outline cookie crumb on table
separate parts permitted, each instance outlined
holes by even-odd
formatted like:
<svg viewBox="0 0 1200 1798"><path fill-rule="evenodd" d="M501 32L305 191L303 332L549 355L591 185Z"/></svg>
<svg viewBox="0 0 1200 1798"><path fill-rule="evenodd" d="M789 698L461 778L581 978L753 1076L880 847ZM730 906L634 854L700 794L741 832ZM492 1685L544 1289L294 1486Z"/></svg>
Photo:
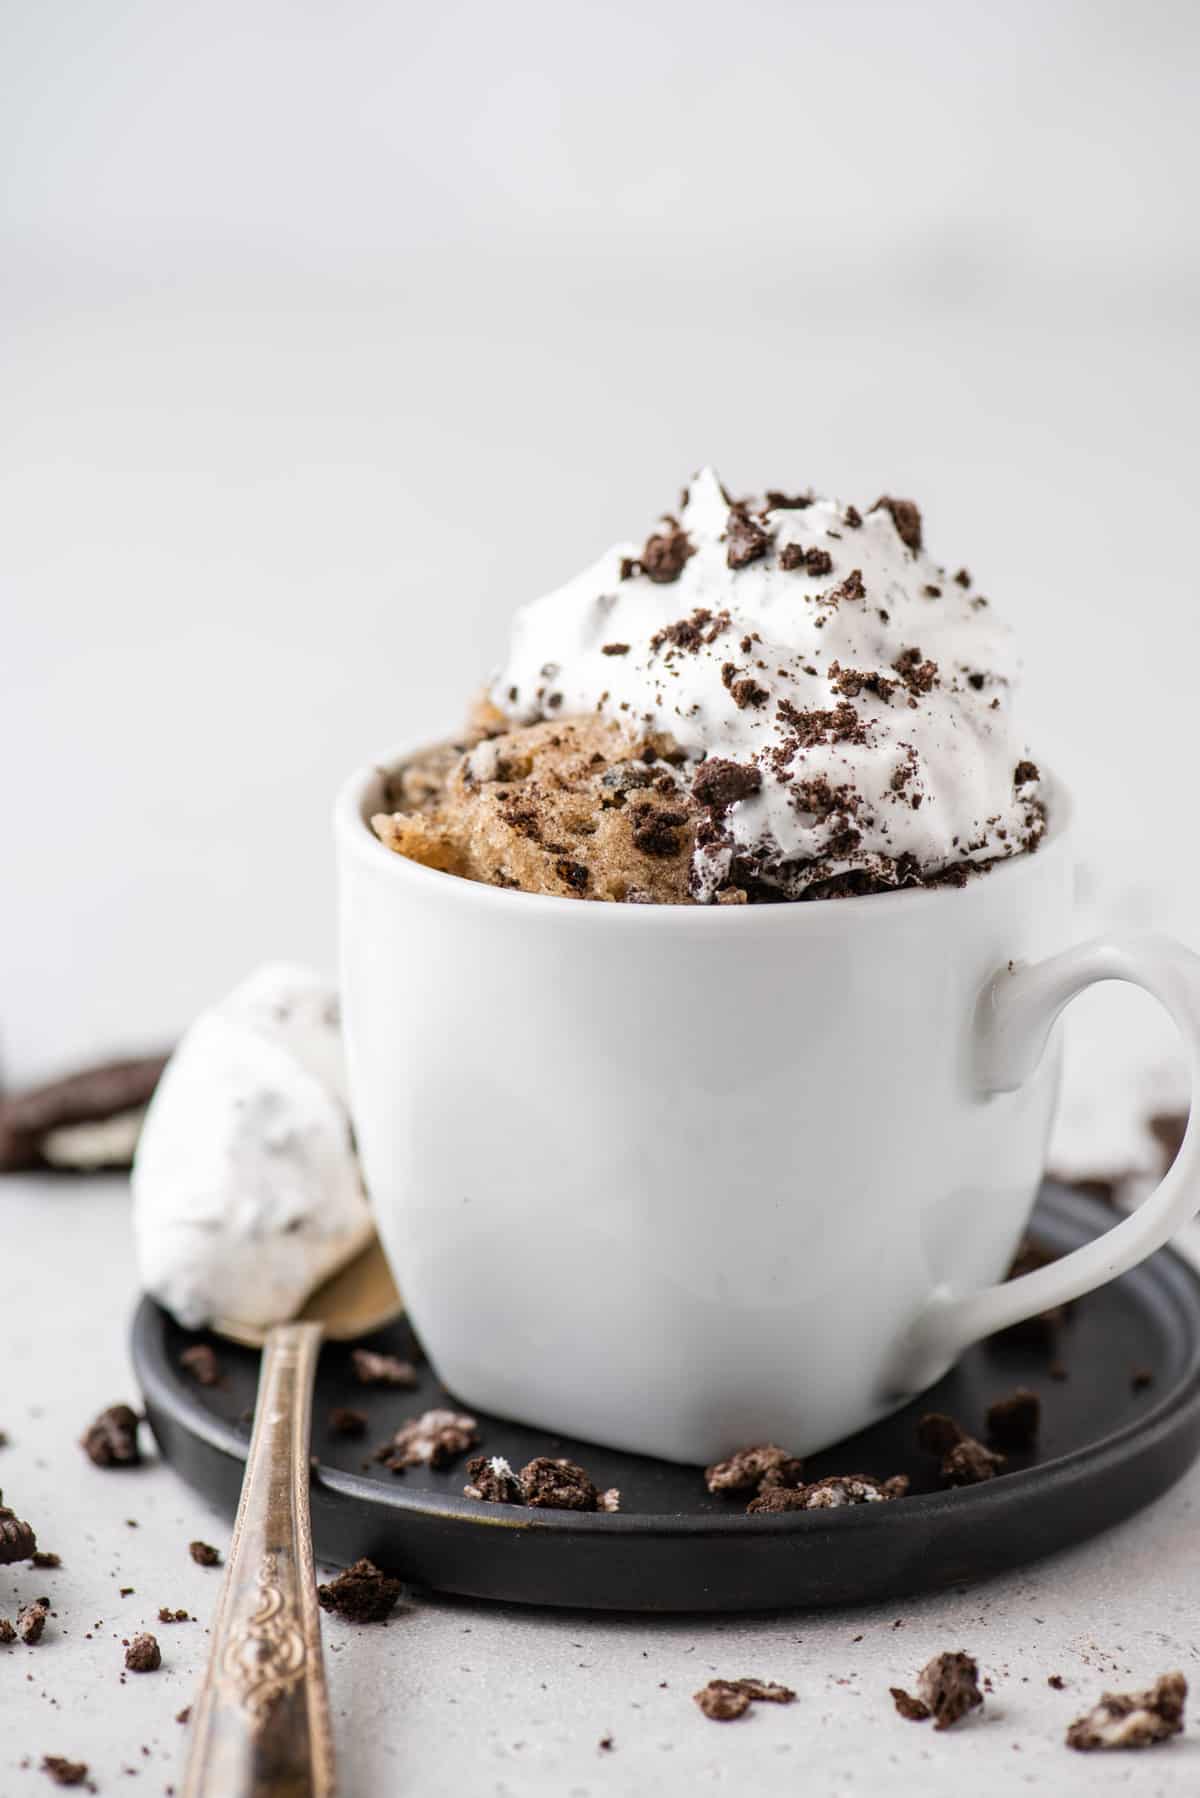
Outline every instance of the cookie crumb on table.
<svg viewBox="0 0 1200 1798"><path fill-rule="evenodd" d="M716 1721L734 1720L746 1713L752 1702L791 1703L795 1697L795 1692L786 1686L753 1678L730 1680L715 1678L692 1696L706 1717Z"/></svg>
<svg viewBox="0 0 1200 1798"><path fill-rule="evenodd" d="M41 1639L49 1613L49 1598L41 1597L33 1600L19 1610L15 1627L18 1638L27 1645L36 1645Z"/></svg>
<svg viewBox="0 0 1200 1798"><path fill-rule="evenodd" d="M158 1610L158 1622L165 1624L172 1624L190 1621L189 1613L184 1609L174 1609L164 1606Z"/></svg>
<svg viewBox="0 0 1200 1798"><path fill-rule="evenodd" d="M125 1657L125 1666L130 1672L143 1673L157 1671L161 1666L162 1658L160 1648L156 1638L152 1634L144 1632L134 1636L127 1647Z"/></svg>
<svg viewBox="0 0 1200 1798"><path fill-rule="evenodd" d="M898 1713L907 1720L924 1721L932 1716L936 1730L946 1730L984 1701L979 1685L977 1664L973 1657L961 1650L937 1654L923 1667L917 1679L915 1696L898 1687L889 1688Z"/></svg>
<svg viewBox="0 0 1200 1798"><path fill-rule="evenodd" d="M332 1581L318 1586L317 1595L321 1608L329 1612L335 1612L355 1623L382 1622L387 1618L396 1605L403 1588L402 1581L386 1574L367 1558L361 1558Z"/></svg>
<svg viewBox="0 0 1200 1798"><path fill-rule="evenodd" d="M1148 1748L1183 1731L1187 1684L1182 1672L1175 1671L1160 1676L1149 1690L1138 1693L1106 1693L1091 1711L1072 1722L1065 1735L1068 1747L1082 1752Z"/></svg>
<svg viewBox="0 0 1200 1798"><path fill-rule="evenodd" d="M128 1404L119 1403L103 1411L88 1427L81 1439L81 1445L93 1464L99 1467L126 1467L140 1464L141 1456L138 1434L140 1417Z"/></svg>
<svg viewBox="0 0 1200 1798"><path fill-rule="evenodd" d="M196 1564L206 1567L215 1567L221 1564L221 1557L219 1551L211 1545L199 1540L189 1542L189 1553L191 1558Z"/></svg>
<svg viewBox="0 0 1200 1798"><path fill-rule="evenodd" d="M0 1565L11 1564L31 1559L36 1554L36 1534L28 1523L18 1518L13 1510L3 1504L3 1496L0 1492Z"/></svg>
<svg viewBox="0 0 1200 1798"><path fill-rule="evenodd" d="M57 1784L64 1787L78 1787L87 1781L89 1768L87 1763L76 1761L57 1755L42 1755L41 1770L45 1773Z"/></svg>

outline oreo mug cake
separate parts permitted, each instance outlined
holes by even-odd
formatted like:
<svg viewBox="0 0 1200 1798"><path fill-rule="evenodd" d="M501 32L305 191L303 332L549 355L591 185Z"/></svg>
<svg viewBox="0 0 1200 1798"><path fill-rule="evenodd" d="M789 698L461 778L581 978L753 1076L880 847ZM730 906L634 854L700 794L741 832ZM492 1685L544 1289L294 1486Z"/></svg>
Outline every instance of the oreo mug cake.
<svg viewBox="0 0 1200 1798"><path fill-rule="evenodd" d="M921 515L913 501L884 497L867 510L809 494L732 499L711 470L702 471L641 548L618 544L585 573L519 612L505 663L474 710L465 740L418 756L392 775L373 828L387 846L419 863L476 881L538 893L626 903L743 904L855 895L963 881L998 861L1036 849L1046 825L1042 785L1011 707L1018 668L1007 632L964 568L951 575L925 552Z"/></svg>

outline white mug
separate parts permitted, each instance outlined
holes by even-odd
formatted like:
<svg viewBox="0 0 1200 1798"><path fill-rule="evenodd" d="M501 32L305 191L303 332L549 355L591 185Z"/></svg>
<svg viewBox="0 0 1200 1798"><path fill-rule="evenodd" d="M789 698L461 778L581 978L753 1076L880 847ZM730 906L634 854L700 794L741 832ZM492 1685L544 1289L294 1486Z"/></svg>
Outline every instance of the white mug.
<svg viewBox="0 0 1200 1798"><path fill-rule="evenodd" d="M614 1447L699 1464L764 1439L805 1455L856 1431L936 1381L970 1342L1104 1283L1162 1245L1200 1206L1200 1138L1190 1127L1173 1168L1135 1214L1051 1266L1003 1284L1041 1181L1061 1059L1051 1029L1069 999L1100 980L1123 979L1154 993L1176 1020L1195 1066L1200 1057L1200 956L1162 936L1123 936L1070 947L1073 877L1065 797L1053 790L1043 847L999 864L963 886L769 907L678 907L592 903L495 888L424 868L383 847L366 821L385 804L378 764L350 778L337 801L343 994L353 1118L381 1237L415 1326L444 1384L468 1406Z"/></svg>

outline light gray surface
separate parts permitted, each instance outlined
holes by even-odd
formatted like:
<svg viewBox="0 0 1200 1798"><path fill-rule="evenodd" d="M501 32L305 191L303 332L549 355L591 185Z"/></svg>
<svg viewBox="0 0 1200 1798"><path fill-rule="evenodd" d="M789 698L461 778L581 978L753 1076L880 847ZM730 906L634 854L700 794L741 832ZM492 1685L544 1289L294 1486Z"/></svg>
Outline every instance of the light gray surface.
<svg viewBox="0 0 1200 1798"><path fill-rule="evenodd" d="M1061 1744L1067 1722L1107 1687L1131 1688L1174 1666L1200 1681L1200 1569L1195 1551L1200 1470L1136 1521L1055 1560L959 1594L834 1613L723 1620L601 1618L422 1598L383 1629L323 1621L345 1798L391 1794L569 1798L704 1791L849 1797L886 1787L902 1794L1135 1792L1141 1796L1194 1792L1200 1777L1200 1731L1145 1755L1075 1756ZM101 1472L88 1464L75 1439L99 1408L134 1394L124 1344L133 1299L125 1182L66 1183L32 1178L6 1181L0 1194L6 1242L56 1242L51 1271L9 1251L0 1255L0 1422L13 1440L0 1454L0 1483L46 1547L63 1555L61 1571L0 1568L0 1614L38 1592L52 1595L55 1613L39 1646L0 1649L0 1792L10 1798L47 1789L35 1766L44 1752L88 1760L102 1792L163 1792L179 1778L185 1733L173 1717L193 1697L221 1575L192 1564L186 1546L195 1536L225 1547L229 1526L163 1466ZM964 1647L995 1684L982 1714L942 1736L896 1717L886 1688L909 1682L931 1652ZM755 1707L747 1718L723 1727L702 1718L689 1694L715 1675L753 1674L792 1684L799 1696L791 1708ZM122 1640L144 1626L159 1634L165 1661L159 1674L121 1678ZM158 1606L186 1607L197 1621L158 1627ZM1068 1682L1061 1694L1045 1684L1053 1671Z"/></svg>

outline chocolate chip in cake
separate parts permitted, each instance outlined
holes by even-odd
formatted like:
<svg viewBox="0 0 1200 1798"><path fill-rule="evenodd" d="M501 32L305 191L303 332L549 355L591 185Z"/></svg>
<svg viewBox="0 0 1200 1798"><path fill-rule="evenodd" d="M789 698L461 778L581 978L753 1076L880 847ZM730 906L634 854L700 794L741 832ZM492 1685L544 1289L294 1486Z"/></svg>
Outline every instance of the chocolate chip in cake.
<svg viewBox="0 0 1200 1798"><path fill-rule="evenodd" d="M1106 1693L1090 1712L1074 1721L1068 1728L1066 1740L1068 1746L1079 1751L1138 1749L1152 1746L1182 1732L1188 1685L1182 1673L1175 1671L1160 1676L1152 1688L1144 1692L1124 1694Z"/></svg>
<svg viewBox="0 0 1200 1798"><path fill-rule="evenodd" d="M124 1661L125 1667L130 1671L138 1673L146 1673L158 1670L162 1663L161 1651L156 1638L151 1633L139 1633L132 1638L126 1650Z"/></svg>
<svg viewBox="0 0 1200 1798"><path fill-rule="evenodd" d="M179 1357L179 1365L200 1385L207 1388L219 1385L223 1377L219 1360L211 1344L198 1343L183 1351Z"/></svg>
<svg viewBox="0 0 1200 1798"><path fill-rule="evenodd" d="M221 1555L215 1547L200 1540L194 1540L189 1543L189 1553L193 1561L200 1566L211 1568L221 1565Z"/></svg>
<svg viewBox="0 0 1200 1798"><path fill-rule="evenodd" d="M87 1429L80 1443L95 1466L102 1467L126 1467L140 1464L141 1456L138 1435L140 1419L129 1405L117 1404L102 1412Z"/></svg>
<svg viewBox="0 0 1200 1798"><path fill-rule="evenodd" d="M1018 1388L1010 1395L995 1401L987 1408L986 1417L988 1442L997 1448L1012 1452L1026 1452L1034 1446L1039 1432L1042 1402L1036 1393L1026 1388Z"/></svg>
<svg viewBox="0 0 1200 1798"><path fill-rule="evenodd" d="M412 1362L391 1354L381 1353L362 1348L355 1348L351 1355L352 1370L357 1383L367 1386L375 1385L404 1389L414 1389L418 1383L417 1371Z"/></svg>
<svg viewBox="0 0 1200 1798"><path fill-rule="evenodd" d="M319 1585L317 1589L318 1601L322 1609L340 1614L349 1621L357 1623L382 1622L391 1614L403 1590L402 1582L386 1574L367 1558L361 1558L330 1583Z"/></svg>

